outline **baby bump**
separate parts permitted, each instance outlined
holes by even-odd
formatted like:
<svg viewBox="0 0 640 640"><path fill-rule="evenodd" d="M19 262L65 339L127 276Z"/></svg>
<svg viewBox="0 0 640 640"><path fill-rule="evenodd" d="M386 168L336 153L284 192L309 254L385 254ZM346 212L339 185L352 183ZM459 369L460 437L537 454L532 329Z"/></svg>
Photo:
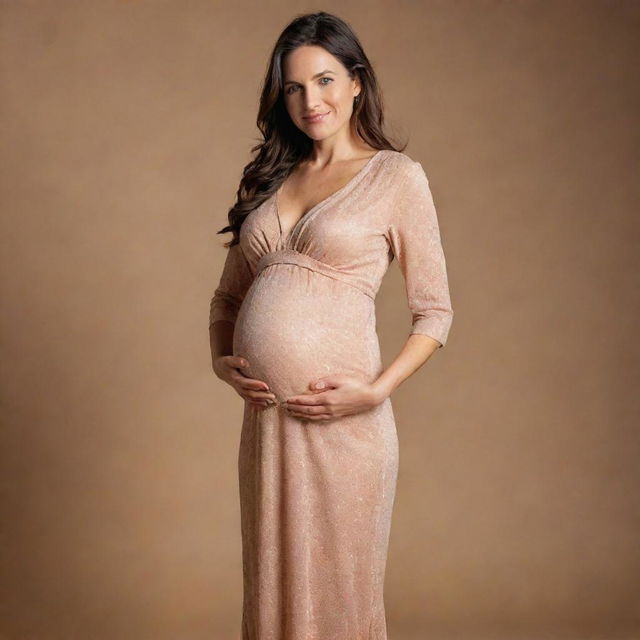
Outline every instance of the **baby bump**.
<svg viewBox="0 0 640 640"><path fill-rule="evenodd" d="M305 391L314 379L328 374L341 373L351 374L371 382L381 371L380 353L375 326L375 307L373 299L349 284L297 265L277 264L265 268L258 274L246 295L237 317L234 335L234 353L247 359L249 367L243 370L246 375L265 381L279 399Z"/></svg>

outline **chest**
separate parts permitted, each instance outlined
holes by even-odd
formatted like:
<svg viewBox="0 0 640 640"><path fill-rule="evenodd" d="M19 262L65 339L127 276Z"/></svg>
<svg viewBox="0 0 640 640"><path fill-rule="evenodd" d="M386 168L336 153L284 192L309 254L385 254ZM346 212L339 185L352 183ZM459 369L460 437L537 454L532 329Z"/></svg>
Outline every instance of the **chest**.
<svg viewBox="0 0 640 640"><path fill-rule="evenodd" d="M321 171L300 171L288 177L275 194L274 199L277 218L282 236L287 237L305 216L345 189L358 175L371 159L366 159L364 163L362 161Z"/></svg>

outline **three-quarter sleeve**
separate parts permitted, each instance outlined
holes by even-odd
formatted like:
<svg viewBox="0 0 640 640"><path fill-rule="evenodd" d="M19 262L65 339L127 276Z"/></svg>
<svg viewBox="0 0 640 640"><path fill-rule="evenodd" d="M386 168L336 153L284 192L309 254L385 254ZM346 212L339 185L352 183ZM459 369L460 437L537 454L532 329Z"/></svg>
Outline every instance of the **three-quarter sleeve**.
<svg viewBox="0 0 640 640"><path fill-rule="evenodd" d="M228 249L224 265L218 286L215 290L210 303L209 326L218 320L225 320L235 323L241 305L245 295L249 288L253 279L252 271L240 244L235 244Z"/></svg>
<svg viewBox="0 0 640 640"><path fill-rule="evenodd" d="M437 215L428 179L420 162L413 161L407 166L396 196L388 230L388 237L393 254L398 260L405 282L408 305L412 315L412 329L409 333L427 335L439 341L442 348L446 343L453 317L444 252L442 246Z"/></svg>

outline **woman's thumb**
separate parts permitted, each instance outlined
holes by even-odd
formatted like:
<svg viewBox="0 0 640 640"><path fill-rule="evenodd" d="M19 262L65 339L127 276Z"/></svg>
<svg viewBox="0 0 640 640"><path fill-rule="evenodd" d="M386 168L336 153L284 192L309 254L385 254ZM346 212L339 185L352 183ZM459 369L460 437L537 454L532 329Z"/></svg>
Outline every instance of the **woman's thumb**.
<svg viewBox="0 0 640 640"><path fill-rule="evenodd" d="M248 362L243 358L239 356L234 356L234 364L238 367L244 367L248 366Z"/></svg>

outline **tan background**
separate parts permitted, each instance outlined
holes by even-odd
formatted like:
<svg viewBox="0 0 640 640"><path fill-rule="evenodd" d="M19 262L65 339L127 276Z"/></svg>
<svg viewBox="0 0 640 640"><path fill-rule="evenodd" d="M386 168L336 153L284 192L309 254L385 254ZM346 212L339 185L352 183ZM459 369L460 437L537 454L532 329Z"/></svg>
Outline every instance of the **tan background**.
<svg viewBox="0 0 640 640"><path fill-rule="evenodd" d="M1 1L2 132L2 556L0 636L3 640L214 640L238 638L241 595L240 532L236 469L242 401L209 370L208 305L223 263L221 228L258 131L254 127L259 85L276 35L296 13L321 8L351 21L380 77L392 132L410 135L409 156L422 162L432 184L445 245L455 317L448 345L393 394L401 448L401 465L385 588L390 639L639 639L640 544L638 401L638 274L639 62L640 2L625 1L462 1L307 3L135 1ZM378 297L379 331L387 364L401 346L410 322L396 262Z"/></svg>

